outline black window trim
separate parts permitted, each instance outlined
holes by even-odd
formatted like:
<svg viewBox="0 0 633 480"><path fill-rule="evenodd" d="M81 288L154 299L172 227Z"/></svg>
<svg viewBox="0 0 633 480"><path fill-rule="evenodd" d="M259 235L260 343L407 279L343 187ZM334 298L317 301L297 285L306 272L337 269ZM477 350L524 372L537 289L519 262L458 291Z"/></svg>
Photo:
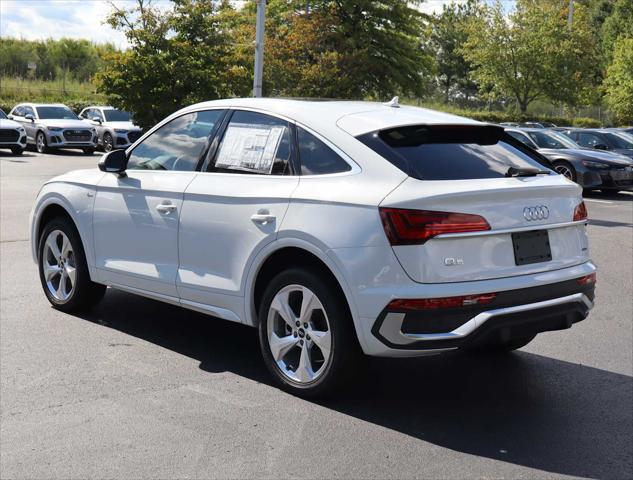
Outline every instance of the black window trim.
<svg viewBox="0 0 633 480"><path fill-rule="evenodd" d="M202 167L201 172L210 174L221 175L250 175L254 177L261 177L265 178L278 177L291 177L300 175L300 169L298 166L295 122L287 117L263 110L244 107L230 107L221 128L217 131L210 149ZM287 123L290 129L290 171L286 174L281 175L277 174L261 174L250 172L245 172L236 170L235 172L220 172L208 170L214 166L222 139L234 114L239 111L257 113L281 120Z"/></svg>

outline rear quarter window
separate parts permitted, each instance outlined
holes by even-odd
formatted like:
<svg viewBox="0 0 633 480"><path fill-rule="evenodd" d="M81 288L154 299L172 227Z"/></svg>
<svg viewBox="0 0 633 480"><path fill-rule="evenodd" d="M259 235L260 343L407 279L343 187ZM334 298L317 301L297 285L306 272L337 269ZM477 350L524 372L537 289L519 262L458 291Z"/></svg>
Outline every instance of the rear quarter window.
<svg viewBox="0 0 633 480"><path fill-rule="evenodd" d="M498 178L505 177L510 167L519 168L550 168L549 162L536 154L530 153L529 148L496 127L482 126L462 126L424 126L420 125L395 128L367 133L356 138L413 178L424 180L452 180Z"/></svg>

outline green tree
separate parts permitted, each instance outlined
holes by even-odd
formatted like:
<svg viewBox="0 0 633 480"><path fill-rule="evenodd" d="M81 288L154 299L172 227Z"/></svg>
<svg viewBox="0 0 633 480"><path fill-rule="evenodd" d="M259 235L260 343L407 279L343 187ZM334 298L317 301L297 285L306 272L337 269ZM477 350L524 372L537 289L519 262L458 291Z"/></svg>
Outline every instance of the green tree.
<svg viewBox="0 0 633 480"><path fill-rule="evenodd" d="M597 49L585 9L581 5L577 6L572 27L567 26L567 10L554 3L531 0L518 0L514 11L507 16L500 3L482 7L482 14L475 17L468 24L468 39L463 48L464 56L473 66L472 75L482 90L490 89L493 95L515 99L521 112L525 114L530 103L539 98L546 98L556 103L565 103L573 106L585 102L593 88Z"/></svg>
<svg viewBox="0 0 633 480"><path fill-rule="evenodd" d="M211 2L207 0L174 0L172 10L163 10L153 6L150 0L137 0L135 7L124 9L112 4L112 12L106 21L113 27L124 32L130 44L129 50L107 54L105 67L97 76L98 89L107 95L113 105L131 112L142 127L150 127L166 116L187 105L203 101L247 93L249 72L234 61L236 57L230 28L236 13L228 2Z"/></svg>
<svg viewBox="0 0 633 480"><path fill-rule="evenodd" d="M432 17L427 49L435 56L436 81L443 95L445 104L455 97L467 98L477 92L477 86L469 76L472 66L464 57L461 47L467 41L468 35L466 27L467 22L477 14L477 4L471 0L466 3L457 4L453 3L444 6L442 12Z"/></svg>
<svg viewBox="0 0 633 480"><path fill-rule="evenodd" d="M602 28L602 45L607 65L610 64L614 54L617 42L619 38L633 38L633 0L616 0L612 12L604 21Z"/></svg>
<svg viewBox="0 0 633 480"><path fill-rule="evenodd" d="M264 91L266 95L301 96L347 98L386 98L398 94L420 95L424 92L431 68L430 58L424 51L420 40L425 18L416 6L419 2L396 0L385 2L367 1L319 1L315 2L272 0L267 10L264 73ZM254 2L249 2L243 10L244 17L239 42L254 38ZM252 59L252 49L249 54Z"/></svg>
<svg viewBox="0 0 633 480"><path fill-rule="evenodd" d="M633 37L628 38L622 37L616 42L613 58L613 62L607 70L607 77L605 81L606 93L606 100L617 121L622 124L633 124Z"/></svg>

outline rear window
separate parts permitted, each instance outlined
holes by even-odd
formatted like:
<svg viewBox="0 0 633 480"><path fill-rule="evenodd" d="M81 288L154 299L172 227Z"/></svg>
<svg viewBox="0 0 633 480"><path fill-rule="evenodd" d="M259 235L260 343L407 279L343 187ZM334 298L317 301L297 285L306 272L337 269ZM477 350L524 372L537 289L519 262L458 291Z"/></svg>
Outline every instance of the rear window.
<svg viewBox="0 0 633 480"><path fill-rule="evenodd" d="M422 126L418 125L388 129L369 133L356 137L362 142L413 178L424 180L453 180L495 178L504 177L510 167L519 168L551 168L547 160L533 153L518 141L505 133L502 128L491 126Z"/></svg>

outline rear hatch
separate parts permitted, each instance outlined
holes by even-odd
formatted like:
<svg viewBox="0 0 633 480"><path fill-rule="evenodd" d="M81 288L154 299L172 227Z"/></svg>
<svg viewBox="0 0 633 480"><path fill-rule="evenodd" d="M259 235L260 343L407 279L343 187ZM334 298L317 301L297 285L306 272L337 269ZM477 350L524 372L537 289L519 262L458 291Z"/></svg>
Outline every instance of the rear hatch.
<svg viewBox="0 0 633 480"><path fill-rule="evenodd" d="M549 271L583 263L589 259L585 227L586 211L581 203L581 188L550 170L546 159L527 149L494 126L446 126L414 126L394 128L362 135L359 139L409 174L409 178L383 200L380 206L382 220L388 238L398 259L409 276L415 281L423 283L457 282L499 278Z"/></svg>

